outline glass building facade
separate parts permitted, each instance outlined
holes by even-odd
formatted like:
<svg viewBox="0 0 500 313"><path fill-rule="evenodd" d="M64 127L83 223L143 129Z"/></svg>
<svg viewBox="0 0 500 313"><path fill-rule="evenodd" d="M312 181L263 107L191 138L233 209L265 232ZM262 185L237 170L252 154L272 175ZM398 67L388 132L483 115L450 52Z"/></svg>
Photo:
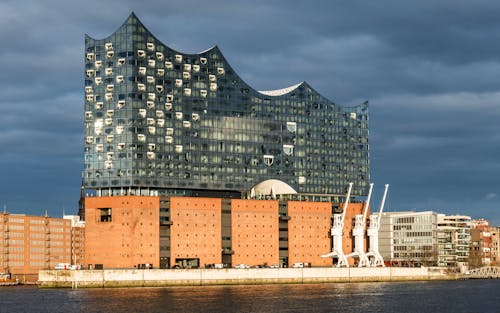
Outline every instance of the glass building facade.
<svg viewBox="0 0 500 313"><path fill-rule="evenodd" d="M277 179L286 183L302 194L344 194L349 182L354 182L352 195L366 195L369 182L368 104L364 103L355 107L340 107L322 96L304 82L281 90L257 91L244 82L234 71L216 46L198 54L187 54L174 51L155 38L132 13L122 26L109 37L99 40L85 36L85 118L84 122L85 142L83 179L85 188L92 189L111 195L136 194L159 195L180 194L191 195L195 191L217 191L242 192L250 190L255 184L268 179Z"/></svg>

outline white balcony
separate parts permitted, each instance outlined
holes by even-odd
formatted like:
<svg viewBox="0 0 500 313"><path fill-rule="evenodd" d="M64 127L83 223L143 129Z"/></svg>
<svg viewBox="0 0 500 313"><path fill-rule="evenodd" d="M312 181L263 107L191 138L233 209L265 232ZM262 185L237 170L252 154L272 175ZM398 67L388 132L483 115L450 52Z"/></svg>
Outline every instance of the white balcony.
<svg viewBox="0 0 500 313"><path fill-rule="evenodd" d="M296 132L297 126L296 122L287 122L286 126L288 131L294 133Z"/></svg>

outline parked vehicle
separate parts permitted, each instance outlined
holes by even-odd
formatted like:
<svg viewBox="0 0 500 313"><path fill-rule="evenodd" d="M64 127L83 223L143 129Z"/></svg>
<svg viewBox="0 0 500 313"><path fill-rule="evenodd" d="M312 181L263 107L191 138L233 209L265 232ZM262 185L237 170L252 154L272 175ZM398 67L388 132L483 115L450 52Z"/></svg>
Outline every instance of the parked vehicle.
<svg viewBox="0 0 500 313"><path fill-rule="evenodd" d="M72 265L69 263L59 263L53 268L56 270L76 270L81 269L81 266L79 265Z"/></svg>
<svg viewBox="0 0 500 313"><path fill-rule="evenodd" d="M298 263L294 263L292 267L295 268L302 268L304 267L304 263L300 262L296 262Z"/></svg>
<svg viewBox="0 0 500 313"><path fill-rule="evenodd" d="M71 264L67 263L58 263L55 267L54 269L57 270L67 270L71 269Z"/></svg>
<svg viewBox="0 0 500 313"><path fill-rule="evenodd" d="M237 264L235 267L235 268L240 269L246 269L250 268L250 266L245 264Z"/></svg>

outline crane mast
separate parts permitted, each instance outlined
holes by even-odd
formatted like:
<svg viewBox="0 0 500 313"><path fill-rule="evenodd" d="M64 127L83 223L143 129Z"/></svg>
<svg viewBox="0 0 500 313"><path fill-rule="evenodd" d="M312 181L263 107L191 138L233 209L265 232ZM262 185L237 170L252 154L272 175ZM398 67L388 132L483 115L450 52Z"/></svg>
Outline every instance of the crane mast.
<svg viewBox="0 0 500 313"><path fill-rule="evenodd" d="M324 258L332 257L338 257L337 267L343 267L341 266L349 267L346 256L343 252L342 239L344 224L345 217L349 202L350 196L352 189L353 184L352 181L349 185L345 201L344 200L343 210L341 214L333 214L333 225L331 230L332 242L332 252L322 255L320 255Z"/></svg>
<svg viewBox="0 0 500 313"><path fill-rule="evenodd" d="M389 184L385 184L385 188L383 196L381 202L378 214L370 214L370 225L367 232L368 232L370 247L367 256L370 260L370 265L374 267L380 266L385 267L384 262L382 257L379 251L379 234L381 217L383 212L384 207L386 198L388 192Z"/></svg>
<svg viewBox="0 0 500 313"><path fill-rule="evenodd" d="M368 210L372 192L373 186L371 182L368 195L366 201L364 205L363 214L357 214L355 217L355 226L352 232L354 239L355 237L354 247L354 251L347 256L347 258L351 257L355 257L359 258L358 267L364 267L369 266L369 261L366 255L365 250L364 243L365 237L366 217Z"/></svg>

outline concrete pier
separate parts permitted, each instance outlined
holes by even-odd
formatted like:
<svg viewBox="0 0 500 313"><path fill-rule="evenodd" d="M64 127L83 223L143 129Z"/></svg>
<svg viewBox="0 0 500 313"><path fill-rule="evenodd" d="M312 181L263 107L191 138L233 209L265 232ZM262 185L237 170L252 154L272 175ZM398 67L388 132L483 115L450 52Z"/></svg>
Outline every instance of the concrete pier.
<svg viewBox="0 0 500 313"><path fill-rule="evenodd" d="M39 287L44 288L92 288L115 287L134 287L179 286L243 284L329 283L344 282L371 282L444 280L457 279L454 275L445 275L438 271L431 271L427 268L345 268L319 267L317 268L291 268L225 269L148 269L144 270L132 269L80 270L43 270L39 272Z"/></svg>

